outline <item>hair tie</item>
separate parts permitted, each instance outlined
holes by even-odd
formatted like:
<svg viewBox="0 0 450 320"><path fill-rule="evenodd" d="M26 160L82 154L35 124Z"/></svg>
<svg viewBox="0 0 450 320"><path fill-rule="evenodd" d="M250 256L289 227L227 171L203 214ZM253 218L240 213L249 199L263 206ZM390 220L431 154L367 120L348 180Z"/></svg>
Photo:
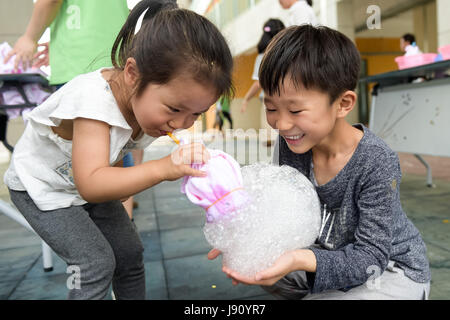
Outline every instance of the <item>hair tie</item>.
<svg viewBox="0 0 450 320"><path fill-rule="evenodd" d="M143 21L145 15L149 9L148 7L139 17L136 23L134 34L135 35L140 31Z"/></svg>
<svg viewBox="0 0 450 320"><path fill-rule="evenodd" d="M264 27L264 29L265 32L270 32L271 30L272 29L268 26Z"/></svg>

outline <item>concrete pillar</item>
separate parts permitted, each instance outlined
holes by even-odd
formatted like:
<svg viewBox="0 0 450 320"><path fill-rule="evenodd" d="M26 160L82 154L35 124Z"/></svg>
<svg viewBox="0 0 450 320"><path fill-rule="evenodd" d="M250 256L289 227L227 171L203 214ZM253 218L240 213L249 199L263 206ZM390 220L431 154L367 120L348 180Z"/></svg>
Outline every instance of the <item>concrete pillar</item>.
<svg viewBox="0 0 450 320"><path fill-rule="evenodd" d="M353 7L353 0L343 0L339 1L335 0L320 0L320 13L319 15L321 24L342 32L344 34L352 40L355 41L355 26L353 16L354 12ZM358 109L358 103L347 117L347 121L352 124L359 122Z"/></svg>
<svg viewBox="0 0 450 320"><path fill-rule="evenodd" d="M0 43L7 42L12 46L16 41L24 32L31 16L32 11L33 7L33 0L0 0Z"/></svg>
<svg viewBox="0 0 450 320"><path fill-rule="evenodd" d="M448 14L450 11L450 1L446 0L436 0L437 8L437 22L438 42L438 46L450 45L450 21L448 18Z"/></svg>
<svg viewBox="0 0 450 320"><path fill-rule="evenodd" d="M340 31L354 41L355 35L355 28L353 16L353 4L352 0L343 0L339 1L335 0L321 0L320 3L319 13L319 17L321 24Z"/></svg>

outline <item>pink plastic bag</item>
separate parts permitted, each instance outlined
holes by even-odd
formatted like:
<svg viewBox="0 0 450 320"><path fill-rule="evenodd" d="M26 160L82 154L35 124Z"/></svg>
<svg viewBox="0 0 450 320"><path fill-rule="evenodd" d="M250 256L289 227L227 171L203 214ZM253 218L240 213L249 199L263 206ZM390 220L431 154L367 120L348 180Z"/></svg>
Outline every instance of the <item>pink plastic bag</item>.
<svg viewBox="0 0 450 320"><path fill-rule="evenodd" d="M208 150L212 158L206 164L192 164L192 168L208 172L208 177L196 177L188 176L184 177L181 188L181 192L185 194L192 203L202 207L206 210L206 220L210 223L226 215L230 214L247 205L250 201L249 197L243 186L243 181L240 166L231 156L226 153L219 150Z"/></svg>
<svg viewBox="0 0 450 320"><path fill-rule="evenodd" d="M443 58L443 60L450 60L450 45L447 45L440 47L438 50L442 56Z"/></svg>
<svg viewBox="0 0 450 320"><path fill-rule="evenodd" d="M423 54L419 54L407 56L401 56L394 59L397 63L400 70L404 69L411 68L423 65L434 63L437 56L437 54L431 53L427 53Z"/></svg>
<svg viewBox="0 0 450 320"><path fill-rule="evenodd" d="M4 59L12 48L10 47L8 43L5 42L0 45L0 73L4 74L21 73L39 73L46 77L47 75L39 69L33 68L24 69L20 63L18 69L15 73L14 68L15 55L5 64L3 63ZM47 99L50 93L42 89L39 84L26 84L22 86L25 94L30 102L38 105ZM25 104L24 100L16 88L12 87L0 89L0 102L5 105ZM10 119L16 118L32 110L34 108L17 108L13 109L5 109Z"/></svg>

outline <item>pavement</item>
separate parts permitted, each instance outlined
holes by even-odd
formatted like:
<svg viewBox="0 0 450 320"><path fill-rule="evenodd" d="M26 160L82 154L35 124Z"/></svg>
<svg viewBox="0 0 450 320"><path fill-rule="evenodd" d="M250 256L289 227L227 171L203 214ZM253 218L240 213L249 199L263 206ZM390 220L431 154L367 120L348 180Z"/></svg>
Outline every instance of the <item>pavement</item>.
<svg viewBox="0 0 450 320"><path fill-rule="evenodd" d="M154 300L262 300L274 299L258 286L233 286L230 280L221 272L221 258L209 262L206 256L210 248L205 239L202 228L205 222L204 211L190 203L184 195L180 193L180 181L162 183L139 194L135 198L140 206L134 210L134 219L145 247L144 256L146 280L147 299ZM437 174L434 178L434 188L426 187L425 172L418 161L412 156L403 154L401 160L403 175L401 186L401 199L404 210L422 234L426 244L432 272L431 294L430 299L450 299L450 203L450 171L441 169L449 165L450 159L429 157ZM68 276L66 264L53 253L54 270L50 272L43 272L41 242L38 237L5 215L0 215L0 299L9 300L17 300L66 299L68 290L66 284ZM145 152L144 160L157 159L172 152L173 146L167 141L150 146ZM6 188L2 183L0 187L0 199L10 202ZM228 140L222 146L245 145L245 141ZM8 166L7 160L0 164L1 177ZM260 149L265 156L258 160L264 161L270 157L270 152ZM248 162L252 152L250 147L242 162ZM258 141L250 139L250 143L261 145Z"/></svg>

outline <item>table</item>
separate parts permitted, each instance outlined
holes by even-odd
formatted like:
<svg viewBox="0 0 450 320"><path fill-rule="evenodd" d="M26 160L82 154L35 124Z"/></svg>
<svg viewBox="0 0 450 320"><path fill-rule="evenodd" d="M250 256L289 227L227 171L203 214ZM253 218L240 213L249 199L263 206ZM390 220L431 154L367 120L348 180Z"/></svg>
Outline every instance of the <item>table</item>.
<svg viewBox="0 0 450 320"><path fill-rule="evenodd" d="M366 83L377 83L372 91L372 100L370 114L369 127L374 133L385 141L394 151L414 154L427 169L427 186L432 187L432 172L431 168L421 155L428 155L446 157L450 157L450 78L446 73L450 68L450 60L447 60L413 68L386 73L363 78L359 81ZM422 82L414 82L418 78L426 79Z"/></svg>

